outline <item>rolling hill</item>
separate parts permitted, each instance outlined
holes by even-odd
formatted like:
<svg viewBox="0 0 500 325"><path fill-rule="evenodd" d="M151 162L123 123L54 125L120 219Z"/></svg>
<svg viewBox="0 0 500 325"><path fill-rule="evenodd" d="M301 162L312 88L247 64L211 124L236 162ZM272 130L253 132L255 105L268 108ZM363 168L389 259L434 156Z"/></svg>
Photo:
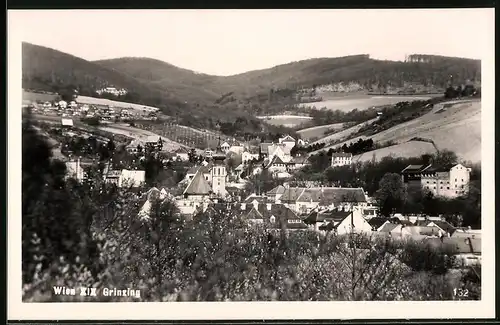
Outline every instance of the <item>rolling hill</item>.
<svg viewBox="0 0 500 325"><path fill-rule="evenodd" d="M447 84L451 74L455 83L460 83L468 79L480 80L480 61L475 60L424 55L426 62L400 62L375 60L366 55L355 55L337 58L317 58L288 63L266 69L252 71L230 76L217 76L197 73L193 71L177 67L165 62L148 58L121 58L91 62L68 54L45 47L23 42L22 54L23 70L23 88L56 92L61 88L71 86L76 87L81 95L92 96L97 89L107 86L126 88L130 93L121 100L161 108L166 115L180 115L187 119L204 121L210 118L225 118L232 121L241 115L250 118L258 111L262 115L267 115L273 104L275 109L283 109L284 105L297 103L295 96L298 89L337 82L356 82L368 89L374 84L387 85L398 85L410 82L436 85L441 88Z"/></svg>
<svg viewBox="0 0 500 325"><path fill-rule="evenodd" d="M467 79L480 80L480 61L468 59L434 56L422 56L429 58L429 62L403 62L374 60L367 55L353 55L348 57L330 58L318 58L298 61L280 65L267 69L257 70L224 77L197 73L190 70L182 69L162 61L145 58L121 58L94 62L104 67L112 69L147 82L163 90L168 90L191 97L210 99L214 99L228 93L235 93L239 99L253 97L261 94L268 95L271 89L295 89L337 82L347 82L354 81L363 85L368 89L375 83L381 84L402 85L406 82L429 84L444 88L449 80L449 76L453 74L455 82L463 82Z"/></svg>
<svg viewBox="0 0 500 325"><path fill-rule="evenodd" d="M22 83L24 89L30 89L52 91L65 87L70 86L76 87L82 95L91 95L94 90L110 85L117 87L126 88L129 92L139 94L137 102L141 104L155 106L159 104L164 107L168 107L169 113L174 114L182 111L185 105L171 93L160 90L118 71L106 68L80 58L58 51L44 47L27 43L22 43Z"/></svg>
<svg viewBox="0 0 500 325"><path fill-rule="evenodd" d="M372 159L375 154L376 160L388 155L401 156L419 156L425 153L433 153L437 150L431 143L416 141L410 141L417 137L432 140L435 144L438 150L448 149L456 152L460 158L474 162L481 161L481 102L477 100L469 101L454 101L446 103L447 108L443 109L444 105L436 105L430 112L413 120L395 126L370 137L373 141L380 143L391 141L399 143L396 145L371 151L354 157L355 160L364 161ZM348 140L320 150L326 150L348 144L368 137L360 136Z"/></svg>

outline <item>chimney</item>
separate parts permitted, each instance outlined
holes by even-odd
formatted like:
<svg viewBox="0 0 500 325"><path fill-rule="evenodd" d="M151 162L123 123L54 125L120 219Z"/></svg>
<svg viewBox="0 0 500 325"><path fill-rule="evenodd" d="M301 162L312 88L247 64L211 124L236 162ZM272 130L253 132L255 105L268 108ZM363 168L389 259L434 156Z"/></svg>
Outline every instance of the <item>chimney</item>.
<svg viewBox="0 0 500 325"><path fill-rule="evenodd" d="M272 206L272 204L270 203L265 204L267 205L267 210L270 211Z"/></svg>
<svg viewBox="0 0 500 325"><path fill-rule="evenodd" d="M241 210L246 210L246 203L241 203Z"/></svg>

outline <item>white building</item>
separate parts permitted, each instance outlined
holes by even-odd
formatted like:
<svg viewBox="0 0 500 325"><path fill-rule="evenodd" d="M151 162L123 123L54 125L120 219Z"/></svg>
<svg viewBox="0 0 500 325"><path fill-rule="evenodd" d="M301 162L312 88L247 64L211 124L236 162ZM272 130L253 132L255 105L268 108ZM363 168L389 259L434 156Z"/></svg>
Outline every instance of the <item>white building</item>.
<svg viewBox="0 0 500 325"><path fill-rule="evenodd" d="M62 100L58 102L58 104L59 108L64 109L68 108L67 107L67 102Z"/></svg>
<svg viewBox="0 0 500 325"><path fill-rule="evenodd" d="M245 151L241 154L242 158L242 163L247 163L255 159L256 160L260 159L259 158L259 154L257 153L251 153L253 152L246 150L248 151Z"/></svg>
<svg viewBox="0 0 500 325"><path fill-rule="evenodd" d="M142 186L145 182L145 171L139 170L131 170L123 169L119 178L118 183L118 187L138 187Z"/></svg>
<svg viewBox="0 0 500 325"><path fill-rule="evenodd" d="M77 161L66 162L67 175L70 177L74 178L79 181L81 181L84 179L85 175L84 171L81 165L80 159L75 160Z"/></svg>
<svg viewBox="0 0 500 325"><path fill-rule="evenodd" d="M456 197L467 193L469 186L471 169L459 164L455 164L451 166L437 167L432 167L432 166L421 173L421 185L423 189L432 192L435 196L452 197Z"/></svg>
<svg viewBox="0 0 500 325"><path fill-rule="evenodd" d="M296 140L292 137L288 135L284 137L279 139L278 141L280 144L284 144L288 151L289 152L296 144Z"/></svg>
<svg viewBox="0 0 500 325"><path fill-rule="evenodd" d="M331 209L319 211L313 211L304 219L304 223L309 224L314 230L319 231L333 232L337 235L341 235L348 234L352 232L359 233L372 233L372 226L364 219L361 209L358 207L352 207L354 208L348 211L339 209Z"/></svg>
<svg viewBox="0 0 500 325"><path fill-rule="evenodd" d="M333 167L338 167L342 166L351 165L352 163L352 154L350 153L334 153L332 154L331 165Z"/></svg>

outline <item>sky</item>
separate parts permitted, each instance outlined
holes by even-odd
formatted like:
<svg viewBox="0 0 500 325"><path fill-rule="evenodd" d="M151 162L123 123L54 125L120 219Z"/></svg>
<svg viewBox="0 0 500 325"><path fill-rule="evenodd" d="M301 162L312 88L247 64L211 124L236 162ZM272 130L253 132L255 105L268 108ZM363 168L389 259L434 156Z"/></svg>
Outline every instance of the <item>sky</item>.
<svg viewBox="0 0 500 325"><path fill-rule="evenodd" d="M430 54L481 59L487 49L491 49L491 42L494 31L494 9L394 10L100 10L70 10L8 11L8 29L14 31L23 41L48 47L89 60L96 60L123 57L149 57L197 72L218 75L230 75L305 59L323 57L336 57L359 54L369 54L374 59L403 60L407 54Z"/></svg>

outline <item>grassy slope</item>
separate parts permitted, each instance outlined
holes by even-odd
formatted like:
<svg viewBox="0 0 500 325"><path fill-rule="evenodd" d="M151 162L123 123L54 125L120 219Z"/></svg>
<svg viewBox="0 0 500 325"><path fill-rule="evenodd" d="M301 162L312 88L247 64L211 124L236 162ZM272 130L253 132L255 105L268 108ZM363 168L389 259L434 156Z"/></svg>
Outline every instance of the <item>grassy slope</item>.
<svg viewBox="0 0 500 325"><path fill-rule="evenodd" d="M429 152L435 152L434 147L429 143L413 142L406 142L415 137L419 137L434 140L439 150L448 149L454 151L465 160L480 161L481 157L481 102L477 100L464 102L456 101L450 102L455 104L443 111L441 111L442 106L438 105L428 113L418 118L395 126L389 129L376 134L371 137L374 141L380 143L388 141L395 141L399 143L397 146L388 147L365 153L355 159L366 160L372 159L374 152L378 159L388 155L405 156L411 153L411 155L418 155ZM332 147L338 147L346 143L354 142L361 138L365 139L366 137L356 137L354 138L337 144ZM321 150L327 150L331 147L327 147Z"/></svg>
<svg viewBox="0 0 500 325"><path fill-rule="evenodd" d="M334 123L336 124L322 125L308 128L297 131L298 134L304 139L319 138L323 137L325 132L327 131L331 131L332 132L336 130L339 130L343 127L344 123Z"/></svg>

